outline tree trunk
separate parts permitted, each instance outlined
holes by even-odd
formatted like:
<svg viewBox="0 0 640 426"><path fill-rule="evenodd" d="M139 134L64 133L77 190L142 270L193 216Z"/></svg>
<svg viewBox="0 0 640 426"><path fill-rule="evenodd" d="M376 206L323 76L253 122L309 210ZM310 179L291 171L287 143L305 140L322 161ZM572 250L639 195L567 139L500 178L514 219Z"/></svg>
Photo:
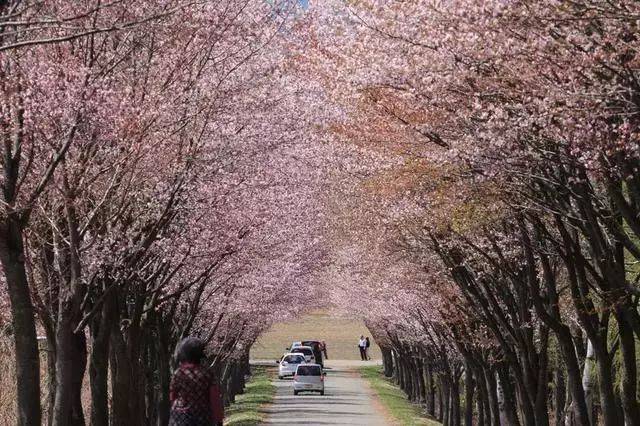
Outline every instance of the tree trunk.
<svg viewBox="0 0 640 426"><path fill-rule="evenodd" d="M637 398L637 370L635 340L633 331L622 308L618 308L616 315L618 325L620 341L620 346L623 359L621 373L621 398L624 414L625 426L640 426L640 409Z"/></svg>
<svg viewBox="0 0 640 426"><path fill-rule="evenodd" d="M72 376L72 404L71 425L76 426L85 426L85 420L82 399L82 393L84 378L87 366L87 344L85 332L83 331L74 335L74 339L76 347L76 352L78 356Z"/></svg>
<svg viewBox="0 0 640 426"><path fill-rule="evenodd" d="M397 355L396 351L392 349L391 352L391 359L393 367L393 374L392 379L393 377L393 382L397 384L398 382L398 368L399 370Z"/></svg>
<svg viewBox="0 0 640 426"><path fill-rule="evenodd" d="M92 347L89 373L90 377L91 397L91 426L109 426L108 385L109 356L112 313L114 306L113 296L107 295L100 314L92 323L91 331L92 337Z"/></svg>
<svg viewBox="0 0 640 426"><path fill-rule="evenodd" d="M443 422L444 418L444 413L443 390L441 382L438 388L437 392L438 400L438 411L437 420L441 422Z"/></svg>
<svg viewBox="0 0 640 426"><path fill-rule="evenodd" d="M424 369L425 377L426 393L426 397L427 413L432 416L435 416L435 386L433 378L433 374L429 365L425 365Z"/></svg>
<svg viewBox="0 0 640 426"><path fill-rule="evenodd" d="M381 347L381 351L382 355L384 371L384 375L389 378L393 376L393 362L392 358L391 351L389 348L385 347Z"/></svg>
<svg viewBox="0 0 640 426"><path fill-rule="evenodd" d="M109 347L108 338L105 342L101 339L95 339L93 342L90 363L91 410L91 426L109 426L108 390L108 371L109 365L108 361L109 351Z"/></svg>
<svg viewBox="0 0 640 426"><path fill-rule="evenodd" d="M48 380L47 401L47 425L51 426L53 422L53 410L55 403L56 381L55 362L56 364L55 337L55 333L52 328L51 331L47 331L47 376Z"/></svg>
<svg viewBox="0 0 640 426"><path fill-rule="evenodd" d="M473 401L474 397L475 383L473 375L471 366L468 361L465 365L465 417L464 415L465 421L464 422L465 426L473 426Z"/></svg>
<svg viewBox="0 0 640 426"><path fill-rule="evenodd" d="M414 359L413 364L414 370L414 374L416 385L416 401L422 404L425 400L425 388L423 379L424 375L422 369L422 362L418 359Z"/></svg>
<svg viewBox="0 0 640 426"><path fill-rule="evenodd" d="M451 390L450 385L447 377L446 379L443 373L440 380L441 388L441 395L442 403L441 407L442 411L441 415L442 419L443 426L452 426L450 417L451 411L450 412L451 403L450 405L451 397Z"/></svg>
<svg viewBox="0 0 640 426"><path fill-rule="evenodd" d="M486 387L484 377L482 373L482 369L479 365L475 369L474 373L477 389L477 402L478 424L480 426L486 426L491 424L489 405L488 397L486 391Z"/></svg>
<svg viewBox="0 0 640 426"><path fill-rule="evenodd" d="M40 373L40 363L34 313L24 262L24 250L22 228L17 217L11 214L0 227L0 260L4 272L10 300L15 353L15 364L17 384L17 426L41 426Z"/></svg>
<svg viewBox="0 0 640 426"><path fill-rule="evenodd" d="M68 308L68 302L62 302L56 329L56 378L57 382L53 420L53 426L79 426L85 424L81 403L81 396L82 384L86 366L86 339L84 333L74 333L74 322L71 318L72 314Z"/></svg>
<svg viewBox="0 0 640 426"><path fill-rule="evenodd" d="M549 341L549 330L545 327L541 327L540 348L537 358L537 372L533 372L536 377L537 386L536 395L534 406L535 413L536 425L543 426L549 426L549 409L548 405L549 387L548 345Z"/></svg>
<svg viewBox="0 0 640 426"><path fill-rule="evenodd" d="M483 373L485 385L489 402L490 413L491 417L491 422L492 426L500 426L500 410L498 400L495 378L492 371L489 369L484 369Z"/></svg>
<svg viewBox="0 0 640 426"><path fill-rule="evenodd" d="M600 398L604 424L606 426L620 426L615 399L611 361L608 353L602 345L606 345L606 341L602 342L594 343L594 347L596 355L596 364L598 369Z"/></svg>
<svg viewBox="0 0 640 426"><path fill-rule="evenodd" d="M411 358L410 367L411 369L410 373L412 377L412 384L413 402L420 402L421 398L422 390L420 380L421 373L417 364L417 360Z"/></svg>
<svg viewBox="0 0 640 426"><path fill-rule="evenodd" d="M585 397L586 408L589 419L589 424L594 424L591 417L593 412L594 382L596 374L595 371L596 368L594 347L591 340L587 339L587 347L582 378L582 386ZM575 406L575 400L574 402L574 408Z"/></svg>
<svg viewBox="0 0 640 426"><path fill-rule="evenodd" d="M144 397L145 420L146 425L158 425L158 413L159 373L159 354L156 348L157 336L146 335L142 363L145 372L143 390Z"/></svg>
<svg viewBox="0 0 640 426"><path fill-rule="evenodd" d="M514 386L509 375L509 370L505 368L497 370L500 381L500 385L502 389L502 403L504 407L504 412L506 416L506 424L511 425L519 425L520 423L518 419L518 411L515 402L516 398Z"/></svg>
<svg viewBox="0 0 640 426"><path fill-rule="evenodd" d="M564 426L573 426L575 425L574 406L572 401L568 400L566 405L565 407L565 411Z"/></svg>
<svg viewBox="0 0 640 426"><path fill-rule="evenodd" d="M111 357L112 373L111 377L112 387L112 426L143 426L145 417L144 406L144 389L140 387L139 375L145 375L134 348L138 348L139 343L137 337L128 330L123 332L130 333L126 342L123 337L118 322L112 320L111 345Z"/></svg>
<svg viewBox="0 0 640 426"><path fill-rule="evenodd" d="M244 371L243 367L240 362L234 362L234 395L240 395L244 393L244 387L245 383L244 378Z"/></svg>
<svg viewBox="0 0 640 426"><path fill-rule="evenodd" d="M566 367L568 386L571 393L573 410L575 415L575 419L578 426L587 426L591 424L589 407L587 402L586 391L584 387L584 382L581 383L581 376L580 369L575 347L569 330L566 327L561 330L563 331L556 334L561 351L562 351L564 363ZM582 377L584 381L584 375Z"/></svg>
<svg viewBox="0 0 640 426"><path fill-rule="evenodd" d="M406 371L404 367L404 362L401 360L399 360L398 367L399 373L398 378L399 382L398 384L400 388L401 389L406 392L407 384L406 386L407 379L406 375Z"/></svg>
<svg viewBox="0 0 640 426"><path fill-rule="evenodd" d="M451 384L450 399L451 411L450 424L453 426L461 426L461 415L460 392L460 385L458 377L452 377Z"/></svg>
<svg viewBox="0 0 640 426"><path fill-rule="evenodd" d="M408 363L405 359L402 363L403 376L404 380L404 386L403 390L408 396L410 400L414 400L413 385L413 381L412 377L411 370L408 366Z"/></svg>
<svg viewBox="0 0 640 426"><path fill-rule="evenodd" d="M81 399L82 385L86 369L87 355L86 337L84 329L76 333L75 329L81 316L81 303L84 293L84 286L82 280L80 258L80 237L73 200L65 172L63 176L64 200L64 209L68 233L65 248L59 251L59 263L68 268L68 277L63 278L59 288L58 316L56 326L56 373L57 383L53 426L83 426L85 422Z"/></svg>
<svg viewBox="0 0 640 426"><path fill-rule="evenodd" d="M505 400L503 387L500 380L498 375L496 383L497 393L499 412L500 425L507 425L512 426L508 419L507 415L507 411L505 405Z"/></svg>
<svg viewBox="0 0 640 426"><path fill-rule="evenodd" d="M520 381L516 381L516 387L520 410L522 414L522 421L525 426L539 426L536 422L535 410L533 405L531 404L531 400L529 396L530 392L526 385Z"/></svg>
<svg viewBox="0 0 640 426"><path fill-rule="evenodd" d="M566 390L564 378L562 370L559 366L554 369L554 408L555 426L564 426L564 413Z"/></svg>
<svg viewBox="0 0 640 426"><path fill-rule="evenodd" d="M402 367L398 356L397 355L394 357L395 361L395 369L394 373L395 373L394 379L394 383L400 387L402 390L402 380L403 382L402 373Z"/></svg>
<svg viewBox="0 0 640 426"><path fill-rule="evenodd" d="M156 347L158 358L158 383L159 387L158 391L157 412L158 412L157 421L157 426L167 426L169 421L170 408L169 393L171 374L171 369L170 365L171 359L171 354L169 341L166 328L162 327L159 319L157 346Z"/></svg>
<svg viewBox="0 0 640 426"><path fill-rule="evenodd" d="M235 401L235 396L231 393L229 384L230 380L231 372L231 367L228 362L223 366L220 384L223 390L224 390L224 394L225 406L229 405Z"/></svg>

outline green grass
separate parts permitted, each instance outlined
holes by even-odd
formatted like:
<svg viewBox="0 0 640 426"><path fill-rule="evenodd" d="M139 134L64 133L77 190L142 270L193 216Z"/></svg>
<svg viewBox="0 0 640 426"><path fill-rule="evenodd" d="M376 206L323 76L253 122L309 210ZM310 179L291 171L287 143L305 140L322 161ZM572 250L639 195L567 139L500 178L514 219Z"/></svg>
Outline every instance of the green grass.
<svg viewBox="0 0 640 426"><path fill-rule="evenodd" d="M251 359L259 359L274 360L281 357L286 347L290 346L293 341L306 340L324 340L327 344L329 360L359 360L360 356L357 346L359 335L372 336L362 321L340 316L330 311L316 311L302 317L275 324L265 333L258 340L251 348ZM381 359L381 352L373 340L370 352L371 358L375 360Z"/></svg>
<svg viewBox="0 0 640 426"><path fill-rule="evenodd" d="M381 366L373 366L371 367L361 367L359 371L362 377L368 381L371 387L377 395L379 400L393 419L403 426L416 426L420 425L433 426L440 426L440 423L427 418L422 409L418 406L413 404L408 400L403 392L389 380L383 376Z"/></svg>
<svg viewBox="0 0 640 426"><path fill-rule="evenodd" d="M262 410L263 407L271 402L277 388L272 383L273 369L261 366L252 366L252 376L245 389L245 393L236 397L236 402L226 409L226 416L224 424L232 426L247 426L258 425L264 421L265 414Z"/></svg>

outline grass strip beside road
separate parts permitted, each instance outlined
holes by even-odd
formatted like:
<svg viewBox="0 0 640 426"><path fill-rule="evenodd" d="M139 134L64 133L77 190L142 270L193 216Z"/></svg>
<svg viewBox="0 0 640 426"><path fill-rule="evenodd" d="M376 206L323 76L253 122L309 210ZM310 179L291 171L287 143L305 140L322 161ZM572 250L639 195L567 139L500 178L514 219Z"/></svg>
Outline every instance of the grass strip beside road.
<svg viewBox="0 0 640 426"><path fill-rule="evenodd" d="M412 403L408 400L402 390L385 377L380 366L368 366L359 368L359 372L362 377L366 379L373 390L377 395L380 402L388 412L391 417L399 424L403 426L440 426L441 424L426 417L425 413L419 406Z"/></svg>
<svg viewBox="0 0 640 426"><path fill-rule="evenodd" d="M226 416L224 425L235 426L247 426L258 425L264 421L266 416L263 409L267 405L271 403L275 394L276 388L272 383L273 372L273 368L262 366L252 366L252 375L245 388L245 393L236 397L236 402L226 409Z"/></svg>

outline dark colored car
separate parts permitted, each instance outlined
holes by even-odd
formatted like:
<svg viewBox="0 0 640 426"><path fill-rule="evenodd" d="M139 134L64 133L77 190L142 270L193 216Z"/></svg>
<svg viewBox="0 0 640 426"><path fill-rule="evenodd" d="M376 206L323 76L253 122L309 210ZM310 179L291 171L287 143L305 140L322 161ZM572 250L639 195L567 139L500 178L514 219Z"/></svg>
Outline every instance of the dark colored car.
<svg viewBox="0 0 640 426"><path fill-rule="evenodd" d="M304 355L305 357L306 362L311 363L316 363L315 354L315 353L312 347L304 346L299 346L301 347L296 347L292 349L291 348L291 353L299 353Z"/></svg>
<svg viewBox="0 0 640 426"><path fill-rule="evenodd" d="M312 341L303 341L301 342L303 346L308 346L312 348L314 353L315 361L319 365L323 366L323 357L321 345L322 347L322 345L320 341L314 341L310 340Z"/></svg>

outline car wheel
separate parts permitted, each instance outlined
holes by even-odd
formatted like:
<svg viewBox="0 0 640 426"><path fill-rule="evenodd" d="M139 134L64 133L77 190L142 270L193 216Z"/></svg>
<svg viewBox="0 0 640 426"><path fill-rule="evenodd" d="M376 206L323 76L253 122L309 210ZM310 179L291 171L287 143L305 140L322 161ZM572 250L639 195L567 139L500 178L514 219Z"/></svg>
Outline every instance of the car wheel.
<svg viewBox="0 0 640 426"><path fill-rule="evenodd" d="M296 390L294 390L294 396L297 396L298 395L298 391Z"/></svg>

